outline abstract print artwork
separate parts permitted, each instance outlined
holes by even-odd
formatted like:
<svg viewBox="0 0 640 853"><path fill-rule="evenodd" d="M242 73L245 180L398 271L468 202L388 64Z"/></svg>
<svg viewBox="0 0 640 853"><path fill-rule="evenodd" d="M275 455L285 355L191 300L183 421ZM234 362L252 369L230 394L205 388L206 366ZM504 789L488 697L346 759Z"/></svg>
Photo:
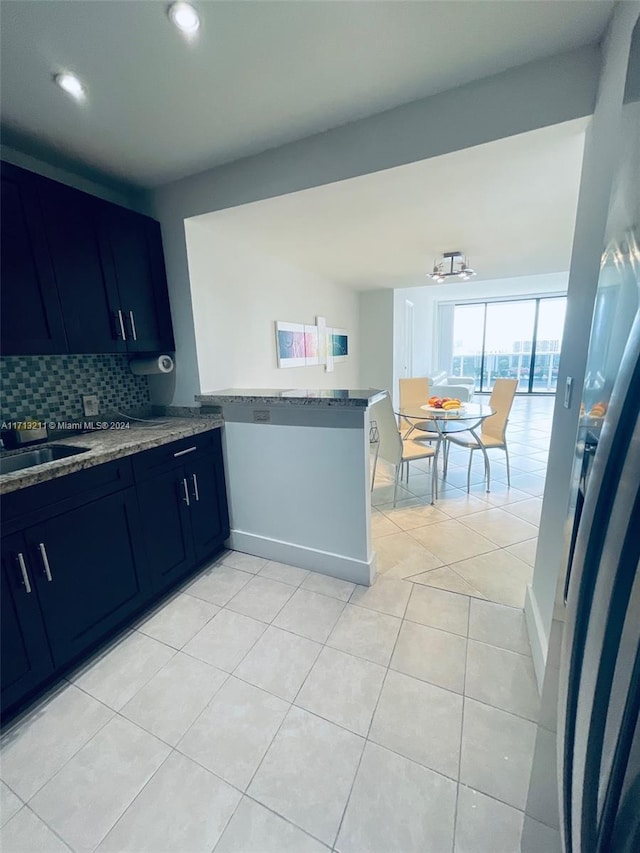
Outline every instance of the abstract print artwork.
<svg viewBox="0 0 640 853"><path fill-rule="evenodd" d="M280 367L297 367L306 365L305 356L305 325L282 322L277 322L276 326L278 365Z"/></svg>
<svg viewBox="0 0 640 853"><path fill-rule="evenodd" d="M313 325L275 321L277 362L279 368L325 365L327 369L331 370L334 362L345 361L349 353L348 334L346 330L326 327L322 318L318 318L317 324Z"/></svg>
<svg viewBox="0 0 640 853"><path fill-rule="evenodd" d="M318 345L318 331L316 326L276 321L276 335L278 366L282 368L287 367L299 367L319 364Z"/></svg>
<svg viewBox="0 0 640 853"><path fill-rule="evenodd" d="M314 325L304 325L305 351L305 365L316 365L320 364L318 340L318 327Z"/></svg>
<svg viewBox="0 0 640 853"><path fill-rule="evenodd" d="M346 330L333 328L331 332L332 353L334 362L347 360L348 352L348 336Z"/></svg>

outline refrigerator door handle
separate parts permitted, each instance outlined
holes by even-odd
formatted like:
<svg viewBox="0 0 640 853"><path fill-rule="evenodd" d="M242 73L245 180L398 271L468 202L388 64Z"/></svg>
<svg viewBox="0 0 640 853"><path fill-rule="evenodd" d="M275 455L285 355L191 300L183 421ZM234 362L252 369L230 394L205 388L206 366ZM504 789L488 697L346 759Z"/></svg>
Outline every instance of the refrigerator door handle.
<svg viewBox="0 0 640 853"><path fill-rule="evenodd" d="M573 387L573 377L567 376L566 380L564 400L564 407L569 410L571 406L572 393Z"/></svg>

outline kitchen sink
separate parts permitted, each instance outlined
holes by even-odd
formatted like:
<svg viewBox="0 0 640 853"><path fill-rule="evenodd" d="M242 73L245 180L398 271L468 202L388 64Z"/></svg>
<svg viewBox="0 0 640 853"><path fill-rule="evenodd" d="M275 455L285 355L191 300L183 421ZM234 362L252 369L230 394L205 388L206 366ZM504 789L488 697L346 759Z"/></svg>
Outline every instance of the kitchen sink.
<svg viewBox="0 0 640 853"><path fill-rule="evenodd" d="M62 459L86 452L89 448L78 447L66 445L48 445L5 456L0 456L0 474L8 474L42 464Z"/></svg>

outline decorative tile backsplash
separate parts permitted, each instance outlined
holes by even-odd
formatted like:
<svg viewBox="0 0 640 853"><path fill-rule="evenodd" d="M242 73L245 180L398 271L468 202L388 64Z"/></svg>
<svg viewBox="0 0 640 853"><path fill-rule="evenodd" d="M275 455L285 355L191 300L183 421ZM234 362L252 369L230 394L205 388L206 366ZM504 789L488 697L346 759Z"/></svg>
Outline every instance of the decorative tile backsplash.
<svg viewBox="0 0 640 853"><path fill-rule="evenodd" d="M100 413L113 413L151 405L147 376L134 376L130 371L126 355L114 354L80 355L6 356L0 359L0 414L3 421L21 420L27 417L45 420L79 419L83 417L81 394L99 394Z"/></svg>

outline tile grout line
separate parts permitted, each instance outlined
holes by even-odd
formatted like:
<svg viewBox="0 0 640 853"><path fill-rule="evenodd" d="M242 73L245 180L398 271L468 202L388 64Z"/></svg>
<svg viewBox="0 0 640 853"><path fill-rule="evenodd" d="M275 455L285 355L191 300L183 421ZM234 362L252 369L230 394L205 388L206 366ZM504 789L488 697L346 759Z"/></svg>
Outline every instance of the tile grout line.
<svg viewBox="0 0 640 853"><path fill-rule="evenodd" d="M110 723L117 714L117 712L99 700L79 688L85 694L106 708L111 712L111 716L92 734L90 738L81 745L73 753L55 772L52 776L47 779L26 801L14 791L24 804L28 805L43 788L63 770L72 759L76 757L79 752L87 745ZM3 778L2 781L7 784ZM36 814L38 813L31 809Z"/></svg>
<svg viewBox="0 0 640 853"><path fill-rule="evenodd" d="M135 795L131 801L119 815L103 836L99 840L92 849L94 851L98 848L135 803L152 780L168 760L175 750L172 746L169 751L158 767L153 772ZM143 729L148 735L150 733ZM161 743L167 743L163 741Z"/></svg>
<svg viewBox="0 0 640 853"><path fill-rule="evenodd" d="M247 793L265 760L277 737L289 716L291 711L294 707L299 708L293 704L298 696L317 661L322 651L322 649L326 647L326 643L321 643L321 648L310 667L308 672L300 687L296 693L292 701L289 702L289 707L284 715L282 720L273 736L270 741L260 760L245 789L245 795L249 796ZM324 841L321 840L312 835L305 830L302 830L307 834L324 844ZM304 709L298 708L306 713L313 713ZM253 800L261 805L264 805L258 800ZM273 812L281 817L285 817L277 812ZM325 719L319 715L313 714L321 719ZM298 825L289 820L292 825L296 826ZM340 725L339 727L344 729L346 731L350 731L341 726ZM338 620L339 616L334 624L334 628ZM353 731L349 733L354 734ZM297 828L302 829L301 826ZM251 799L255 799L252 796ZM328 722L333 722L331 721L325 721ZM330 630L329 634L332 632ZM333 723L335 725L339 724ZM346 601L345 604L346 607Z"/></svg>
<svg viewBox="0 0 640 853"><path fill-rule="evenodd" d="M364 740L364 744L360 756L353 778L334 840L331 849L335 849L344 821L359 772L367 743L376 743L370 740L370 732L387 679L390 669L390 665L397 645L411 597L413 594L414 586L412 583L410 592L406 600L400 624L383 678L380 687Z"/></svg>
<svg viewBox="0 0 640 853"><path fill-rule="evenodd" d="M315 836L308 831L292 821L292 820L276 811L271 807L267 805L248 793L244 792L237 808L239 808L243 798L246 798L269 812L312 839L323 845L327 850L331 850L331 847L325 842ZM220 838L211 852L211 853L215 853L216 848L221 839Z"/></svg>
<svg viewBox="0 0 640 853"><path fill-rule="evenodd" d="M252 776L247 785L245 790L248 790L252 783L267 755L277 736L289 715L291 710L294 706L294 703L309 675L322 651L322 648L326 647L326 642L318 643L321 647L313 662L310 667L308 672L300 687L296 693L292 701L289 702L289 707L282 720L263 755ZM341 615L347 602L343 602L343 607L335 621L327 636L327 639ZM233 675L237 669L239 667L251 650L251 648L235 668L231 675ZM292 631L286 632L296 636L300 636L302 635L296 634ZM269 691L263 690L270 695L275 695ZM316 639L312 642L318 642ZM273 627L279 627L274 625L273 625ZM311 639L309 638L303 638L304 639ZM234 677L238 677L235 674ZM248 681L243 683L249 683ZM257 689L263 689L262 687ZM275 698L281 698L280 696ZM279 629L282 630L287 630L285 629ZM288 701L286 700L280 700L283 701ZM278 617L276 616L274 619ZM324 596L327 597L329 596ZM332 599L335 600L337 599ZM256 642L257 644L257 639ZM251 685L254 686L256 685Z"/></svg>
<svg viewBox="0 0 640 853"><path fill-rule="evenodd" d="M68 849L74 853L73 849L69 843L51 826L31 807L27 803L23 803L20 809L4 824L0 830L0 842L2 833L6 830L7 825L25 809L26 809L37 818L36 819L42 822L44 826L58 838Z"/></svg>
<svg viewBox="0 0 640 853"><path fill-rule="evenodd" d="M459 798L459 794L461 779L463 738L464 726L464 716L466 696L468 660L469 639L471 612L471 598L469 596L467 616L467 628L465 648L465 655L461 712L460 731L460 743L458 755L458 767L454 816L454 822L452 844L452 853L455 851L455 842L457 833Z"/></svg>

